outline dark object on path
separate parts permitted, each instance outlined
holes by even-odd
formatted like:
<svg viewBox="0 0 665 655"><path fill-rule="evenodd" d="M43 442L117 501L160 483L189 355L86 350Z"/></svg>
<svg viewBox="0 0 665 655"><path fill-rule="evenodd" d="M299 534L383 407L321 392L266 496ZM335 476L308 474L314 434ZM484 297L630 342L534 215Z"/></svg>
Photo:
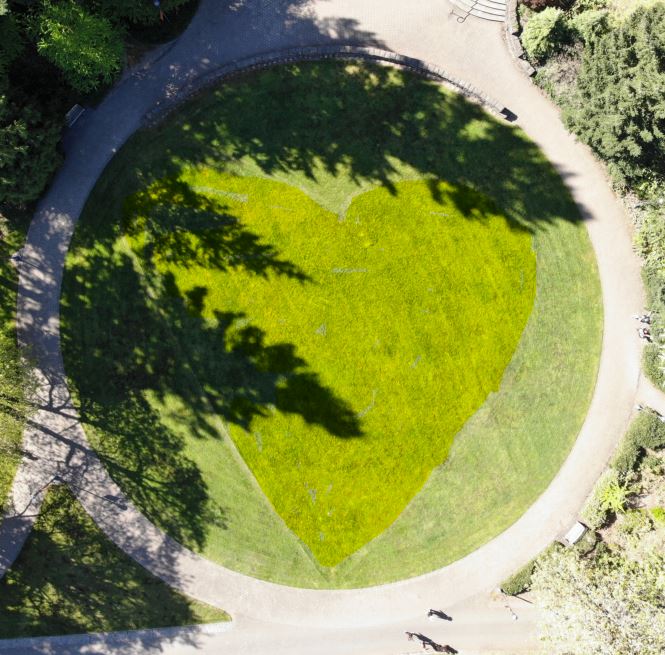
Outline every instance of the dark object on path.
<svg viewBox="0 0 665 655"><path fill-rule="evenodd" d="M441 610L429 609L427 615L428 618L436 618L448 621L452 621L452 617L448 615Z"/></svg>
<svg viewBox="0 0 665 655"><path fill-rule="evenodd" d="M412 640L414 636L421 641L421 644L424 651L430 648L435 652L457 652L455 651L449 651L444 649L451 647L449 646L443 646L433 641L432 639L421 633L416 633L406 632L408 639Z"/></svg>
<svg viewBox="0 0 665 655"><path fill-rule="evenodd" d="M458 653L458 651L449 645L445 645L444 644L443 649L441 652L454 654Z"/></svg>
<svg viewBox="0 0 665 655"><path fill-rule="evenodd" d="M516 121L518 117L515 113L508 109L509 108L504 107L500 112L501 115L509 122L514 122Z"/></svg>
<svg viewBox="0 0 665 655"><path fill-rule="evenodd" d="M637 333L638 331L638 335L641 339L645 339L646 341L651 342L651 334L649 329L645 327L646 328L638 328Z"/></svg>

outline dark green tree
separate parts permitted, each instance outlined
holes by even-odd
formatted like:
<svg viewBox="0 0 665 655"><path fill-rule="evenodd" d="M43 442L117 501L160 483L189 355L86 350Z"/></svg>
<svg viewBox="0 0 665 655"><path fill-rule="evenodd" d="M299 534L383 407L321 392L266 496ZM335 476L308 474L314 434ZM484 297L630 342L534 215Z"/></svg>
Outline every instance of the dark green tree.
<svg viewBox="0 0 665 655"><path fill-rule="evenodd" d="M160 9L167 15L193 0L161 0L158 8L152 0L86 0L87 4L91 6L95 12L103 14L112 20L120 22L146 25L160 23Z"/></svg>
<svg viewBox="0 0 665 655"><path fill-rule="evenodd" d="M665 176L665 4L659 3L637 10L624 22L609 32L587 44L578 78L577 91L564 113L566 124L604 159L619 182L633 184L662 180Z"/></svg>
<svg viewBox="0 0 665 655"><path fill-rule="evenodd" d="M94 15L73 0L55 4L47 3L40 14L36 17L37 47L39 53L58 67L67 81L73 88L83 92L88 92L110 83L121 69L124 50L122 36L109 20L101 16Z"/></svg>
<svg viewBox="0 0 665 655"><path fill-rule="evenodd" d="M0 204L24 205L37 199L47 184L60 162L57 146L61 132L60 122L44 117L40 111L30 104L11 102L4 91L7 82L3 79L0 83Z"/></svg>

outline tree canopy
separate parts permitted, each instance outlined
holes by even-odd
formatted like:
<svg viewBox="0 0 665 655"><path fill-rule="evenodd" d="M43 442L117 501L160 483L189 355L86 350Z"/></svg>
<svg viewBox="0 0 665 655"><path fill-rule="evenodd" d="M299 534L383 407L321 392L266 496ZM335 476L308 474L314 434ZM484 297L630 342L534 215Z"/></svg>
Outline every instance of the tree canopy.
<svg viewBox="0 0 665 655"><path fill-rule="evenodd" d="M659 3L651 6L640 8L612 30L588 43L585 49L577 83L577 92L564 113L567 125L608 162L611 170L620 181L630 184L653 181L662 181L665 177L665 4Z"/></svg>
<svg viewBox="0 0 665 655"><path fill-rule="evenodd" d="M638 559L608 550L596 559L584 559L574 550L552 550L538 565L532 580L532 588L538 596L542 609L542 631L553 653L571 655L657 655L665 653L665 556L662 552L642 553Z"/></svg>

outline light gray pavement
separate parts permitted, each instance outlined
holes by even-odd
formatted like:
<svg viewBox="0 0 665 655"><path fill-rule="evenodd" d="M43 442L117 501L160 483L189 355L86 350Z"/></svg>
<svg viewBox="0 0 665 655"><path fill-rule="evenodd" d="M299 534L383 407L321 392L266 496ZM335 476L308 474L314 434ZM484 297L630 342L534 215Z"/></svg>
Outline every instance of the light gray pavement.
<svg viewBox="0 0 665 655"><path fill-rule="evenodd" d="M96 110L83 118L69 140L66 162L39 207L31 224L20 272L18 319L20 342L32 348L42 380L37 396L40 408L25 436L27 456L18 472L13 499L17 514L27 506L22 518L3 523L0 541L0 567L8 564L21 541L36 510L35 493L56 475L68 481L89 513L113 541L142 564L174 586L199 599L226 609L238 620L234 630L217 638L212 653L253 621L261 623L264 636L278 629L299 653L308 637L317 640L312 652L353 652L350 643L381 643L382 653L406 652L392 628L430 607L451 607L488 590L569 527L629 421L640 379L640 348L631 316L644 308L638 263L632 251L627 219L594 158L564 130L556 110L515 66L503 42L502 25L470 18L460 26L443 0L291 0L239 0L232 4L218 0L205 0L187 33L157 61L127 77ZM436 572L395 584L361 590L321 591L293 589L259 581L227 570L186 551L150 524L123 496L89 448L66 389L59 343L59 295L65 251L84 203L102 169L155 103L176 96L179 89L200 75L234 59L287 47L338 42L382 47L436 64L485 91L518 115L518 122L560 171L584 215L597 257L603 292L605 328L598 382L587 419L568 460L548 489L513 527L469 556ZM503 646L514 651L531 633L517 620ZM230 652L263 652L253 628L244 636ZM480 642L481 629L474 644L468 635L467 648L476 648ZM330 636L348 634L348 642Z"/></svg>

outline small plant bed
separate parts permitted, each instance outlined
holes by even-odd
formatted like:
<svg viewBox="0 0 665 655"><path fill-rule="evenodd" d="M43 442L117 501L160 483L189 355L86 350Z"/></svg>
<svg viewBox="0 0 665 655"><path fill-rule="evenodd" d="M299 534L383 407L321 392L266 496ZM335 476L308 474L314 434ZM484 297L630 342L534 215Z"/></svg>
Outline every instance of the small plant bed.
<svg viewBox="0 0 665 655"><path fill-rule="evenodd" d="M174 591L124 554L102 534L68 490L61 485L49 489L34 529L14 565L0 581L0 638L48 636L93 632L103 632L186 625L230 620L224 612L192 600Z"/></svg>
<svg viewBox="0 0 665 655"><path fill-rule="evenodd" d="M585 230L559 177L522 133L491 118L479 108L432 83L390 68L327 62L288 67L239 79L190 103L163 124L136 135L110 165L89 200L68 257L62 304L64 361L90 438L116 479L151 519L185 544L230 567L281 582L311 586L350 586L420 574L458 558L508 526L550 482L579 430L593 386L599 351L600 311L596 271Z"/></svg>

